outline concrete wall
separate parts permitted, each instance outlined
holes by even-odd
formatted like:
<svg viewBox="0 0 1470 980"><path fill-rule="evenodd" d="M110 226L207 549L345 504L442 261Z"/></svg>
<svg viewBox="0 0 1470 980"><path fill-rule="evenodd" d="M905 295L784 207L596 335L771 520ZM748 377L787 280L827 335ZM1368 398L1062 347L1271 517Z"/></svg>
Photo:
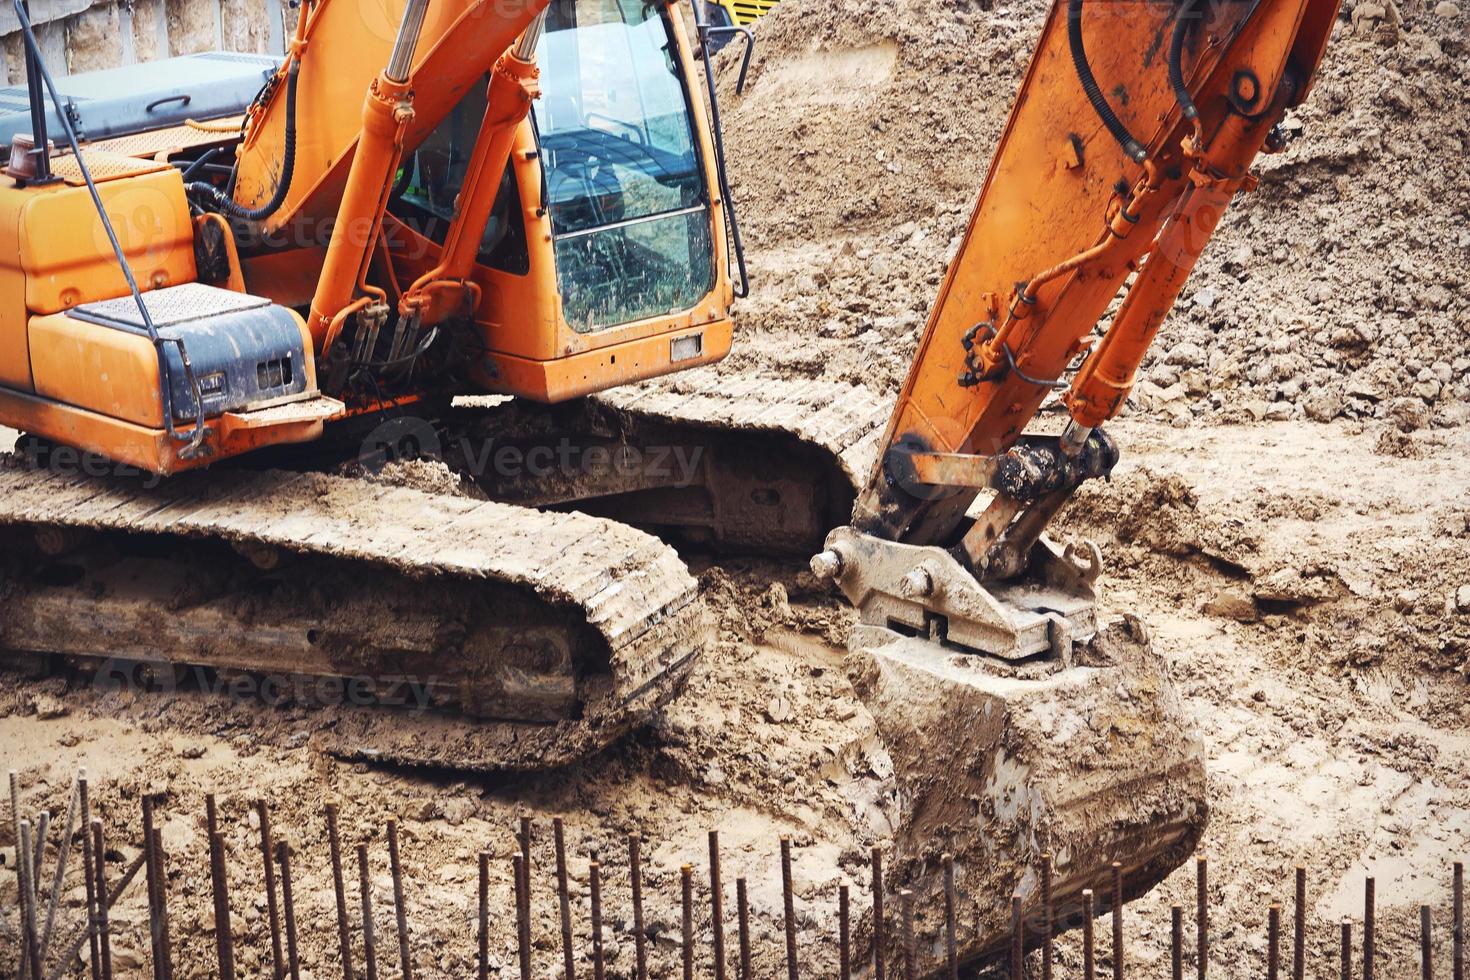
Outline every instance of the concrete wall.
<svg viewBox="0 0 1470 980"><path fill-rule="evenodd" d="M30 0L30 13L47 64L55 74L72 74L196 52L216 50L282 54L285 35L295 23L297 10L286 0L58 0ZM0 46L6 83L14 85L24 84L23 45L9 0L0 0Z"/></svg>

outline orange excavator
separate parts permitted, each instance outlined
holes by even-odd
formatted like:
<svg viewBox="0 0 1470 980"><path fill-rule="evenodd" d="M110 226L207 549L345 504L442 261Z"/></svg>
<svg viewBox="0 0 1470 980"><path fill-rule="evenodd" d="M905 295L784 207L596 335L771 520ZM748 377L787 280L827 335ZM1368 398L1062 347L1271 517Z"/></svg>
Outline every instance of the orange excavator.
<svg viewBox="0 0 1470 980"><path fill-rule="evenodd" d="M1095 545L1054 543L1045 528L1084 481L1109 475L1119 451L1101 427L1121 410L1143 357L1230 200L1253 187L1252 160L1284 144L1278 122L1305 98L1337 14L1338 0L1057 0L895 408L853 387L746 379L708 370L651 385L638 381L719 361L731 347L731 307L746 279L722 149L707 24L689 41L677 4L649 0L410 0L384 8L351 0L306 2L284 62L237 117L129 132L82 145L27 28L33 133L15 137L0 198L0 422L28 433L0 473L1 648L138 687L229 682L317 710L322 736L344 755L473 768L535 769L586 756L675 696L708 635L693 580L672 548L637 527L713 548L805 555L858 609L849 664L894 762L902 820L892 874L920 895L920 958L945 956L924 900L958 872L966 895L1046 895L1060 908L1115 875L1098 908L1151 887L1192 849L1205 823L1203 768L1142 625L1099 622L1094 585L1103 565ZM999 956L1009 934L1034 943L1059 926L980 905L958 919L965 959ZM351 463L427 455L448 461L475 491L448 493L353 475ZM1055 395L1069 417L1059 434L1026 431L1044 401ZM878 948L897 959L896 934L869 920ZM66 139L47 141L46 89Z"/></svg>

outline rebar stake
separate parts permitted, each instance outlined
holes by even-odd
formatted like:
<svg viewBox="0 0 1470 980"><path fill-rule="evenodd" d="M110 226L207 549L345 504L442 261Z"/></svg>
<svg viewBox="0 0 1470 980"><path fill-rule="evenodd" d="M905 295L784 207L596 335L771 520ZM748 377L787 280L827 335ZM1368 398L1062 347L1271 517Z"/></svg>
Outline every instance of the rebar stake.
<svg viewBox="0 0 1470 980"><path fill-rule="evenodd" d="M885 980L885 971L882 951L885 931L884 912L884 891L881 848L875 844L871 850L873 926L874 934L874 980Z"/></svg>
<svg viewBox="0 0 1470 980"><path fill-rule="evenodd" d="M1196 966L1197 980L1206 980L1208 971L1209 949L1208 929L1209 916L1207 858L1202 857L1197 860L1196 889L1196 927L1197 959Z"/></svg>
<svg viewBox="0 0 1470 980"><path fill-rule="evenodd" d="M681 960L684 980L693 980L694 941L693 924L693 866L686 863L681 866Z"/></svg>
<svg viewBox="0 0 1470 980"><path fill-rule="evenodd" d="M629 853L634 925L634 932L636 963L636 980L648 980L647 963L646 936L644 926L640 842L639 832L629 833Z"/></svg>
<svg viewBox="0 0 1470 980"><path fill-rule="evenodd" d="M749 911L746 879L740 876L737 880L737 908L741 971L739 980L752 980L752 965L751 942L749 926Z"/></svg>
<svg viewBox="0 0 1470 980"><path fill-rule="evenodd" d="M723 902L719 837L718 830L710 830L708 836L710 870L711 914L712 938L715 980L726 980L726 961Z"/></svg>
<svg viewBox="0 0 1470 980"><path fill-rule="evenodd" d="M1084 889L1082 893L1083 911L1083 980L1095 980L1095 966L1096 962L1095 943L1095 919L1096 913L1095 896L1092 889Z"/></svg>
<svg viewBox="0 0 1470 980"><path fill-rule="evenodd" d="M840 980L851 980L850 917L850 897L848 885L842 884L839 888L839 958Z"/></svg>
<svg viewBox="0 0 1470 980"><path fill-rule="evenodd" d="M359 874L365 973L367 980L377 980L375 925L373 912L367 844L357 844L356 852Z"/></svg>
<svg viewBox="0 0 1470 980"><path fill-rule="evenodd" d="M955 879L955 863L953 854L947 853L942 856L944 873L945 921L945 949L949 980L958 980L957 933L957 903Z"/></svg>
<svg viewBox="0 0 1470 980"><path fill-rule="evenodd" d="M1113 971L1114 980L1123 980L1124 970L1123 892L1121 862L1115 861L1111 863L1113 903L1112 913Z"/></svg>
<svg viewBox="0 0 1470 980"><path fill-rule="evenodd" d="M604 980L603 922L600 873L600 863L594 860L589 864L589 877L590 881L594 980Z"/></svg>
<svg viewBox="0 0 1470 980"><path fill-rule="evenodd" d="M337 803L329 803L325 805L331 865L336 902L340 961L344 980L353 980L354 972L347 912L345 885L342 866L338 823L339 809Z"/></svg>
<svg viewBox="0 0 1470 980"><path fill-rule="evenodd" d="M783 904L787 959L787 972L789 980L798 980L797 947L791 856L791 837L783 835L780 840Z"/></svg>
<svg viewBox="0 0 1470 980"><path fill-rule="evenodd" d="M575 980L576 976L570 908L568 873L567 869L563 819L559 816L553 819L553 830L560 920L564 963L563 967L566 980Z"/></svg>

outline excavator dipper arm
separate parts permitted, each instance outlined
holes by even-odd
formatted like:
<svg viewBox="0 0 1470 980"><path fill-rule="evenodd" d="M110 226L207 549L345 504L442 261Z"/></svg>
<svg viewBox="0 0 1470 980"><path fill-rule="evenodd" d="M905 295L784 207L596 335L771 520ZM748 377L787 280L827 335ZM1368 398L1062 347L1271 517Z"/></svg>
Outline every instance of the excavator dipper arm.
<svg viewBox="0 0 1470 980"><path fill-rule="evenodd" d="M1272 132L1286 110L1304 97L1336 14L1338 0L1059 0L1052 8L962 245L954 258L883 439L881 456L857 498L852 525L834 530L811 567L818 576L834 580L860 612L846 663L894 763L900 806L892 874L916 895L939 895L949 874L963 876L969 893L1016 895L1014 912L974 899L956 917L974 926L959 942L961 961L996 961L1013 945L1041 946L1053 923L1037 929L1044 902L1075 909L1088 888L1110 908L1150 889L1181 865L1204 831L1207 801L1202 753L1163 665L1138 622L1099 623L1093 587L1103 563L1096 546L1059 547L1042 532L1082 481L1109 474L1119 453L1100 427L1122 407L1143 356L1230 200L1254 184L1248 169L1256 154L1279 143ZM1050 394L1061 398L1070 416L1065 432L1045 437L1023 431ZM891 932L881 953L896 969L903 956ZM923 953L920 975L941 975L943 962ZM1092 332L1114 301L1120 305L1099 339Z"/></svg>
<svg viewBox="0 0 1470 980"><path fill-rule="evenodd" d="M1083 480L1108 475L1118 453L1099 428L1122 408L1144 355L1231 199L1255 186L1249 168L1257 153L1279 148L1276 123L1305 97L1337 12L1338 0L1185 0L1162 4L1137 0L1058 0L1050 13L961 247L953 260L885 435L885 450L856 503L852 528L839 530L814 567L836 578L877 626L898 620L988 654L1014 659L1068 644L1067 626L1078 640L1089 634L1094 555L1065 554L1040 538L1047 524ZM961 592L996 597L1020 585L1041 590L1035 601L1009 618L988 601L979 620L942 596ZM1061 437L1028 436L1023 429L1052 393L1063 399L1071 420ZM1022 621L1038 615L1053 622L1052 643L1021 640ZM1121 293L1122 301L1100 339L1093 330Z"/></svg>

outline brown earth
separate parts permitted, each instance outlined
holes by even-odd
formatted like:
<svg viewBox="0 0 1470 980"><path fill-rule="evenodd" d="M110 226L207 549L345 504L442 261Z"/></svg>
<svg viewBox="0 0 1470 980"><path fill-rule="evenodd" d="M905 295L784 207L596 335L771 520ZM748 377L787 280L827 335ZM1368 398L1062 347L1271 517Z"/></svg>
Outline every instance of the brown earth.
<svg viewBox="0 0 1470 980"><path fill-rule="evenodd" d="M1160 335L1133 403L1169 420L1391 418L1406 429L1465 422L1470 415L1470 291L1465 290L1470 234L1470 18L1455 3L1405 3L1397 27L1381 5L1349 0L1310 98L1286 122L1294 138L1285 152L1259 160L1260 188L1231 207ZM833 377L891 392L901 383L948 259L958 244L1045 12L1043 0L998 3L918 0L887 4L787 1L763 22L745 95L735 94L736 44L718 69L739 214L744 216L756 292L741 308L743 329L762 335L732 355L726 369Z"/></svg>

